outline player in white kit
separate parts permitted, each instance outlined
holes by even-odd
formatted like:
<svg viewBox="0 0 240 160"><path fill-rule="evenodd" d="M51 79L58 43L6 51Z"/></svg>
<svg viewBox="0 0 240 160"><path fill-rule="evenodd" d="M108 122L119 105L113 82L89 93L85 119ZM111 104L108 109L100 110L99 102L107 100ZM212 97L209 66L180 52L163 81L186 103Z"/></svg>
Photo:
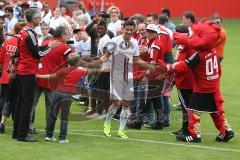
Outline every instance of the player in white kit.
<svg viewBox="0 0 240 160"><path fill-rule="evenodd" d="M110 41L105 47L105 52L103 56L99 60L94 62L94 65L98 65L103 62L106 62L111 55L112 61L110 76L110 90L112 103L108 110L107 116L104 125L104 132L107 137L111 137L110 126L112 117L114 116L119 106L123 108L120 114L120 125L118 133L118 136L122 138L128 138L123 131L126 125L127 121L128 109L130 105L132 100L134 100L133 90L133 62L138 64L142 67L147 69L154 70L154 66L148 64L143 61L139 58L139 51L138 44L137 40L133 39L132 36L135 30L135 25L133 21L127 20L123 27L123 34L112 39Z"/></svg>

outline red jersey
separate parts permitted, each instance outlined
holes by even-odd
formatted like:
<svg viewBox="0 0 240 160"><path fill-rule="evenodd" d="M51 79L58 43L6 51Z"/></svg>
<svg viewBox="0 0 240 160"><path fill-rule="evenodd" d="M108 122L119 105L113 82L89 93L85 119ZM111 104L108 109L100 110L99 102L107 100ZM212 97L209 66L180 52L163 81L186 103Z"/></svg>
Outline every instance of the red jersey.
<svg viewBox="0 0 240 160"><path fill-rule="evenodd" d="M147 45L148 41L146 37L140 37L138 41L138 46L140 47L144 47L148 48ZM149 60L148 59L148 56L145 54L140 53L140 58L145 61Z"/></svg>
<svg viewBox="0 0 240 160"><path fill-rule="evenodd" d="M10 60L10 59L14 52L15 53L17 49L18 37L13 37L13 38L6 40L5 41L2 45L1 51L2 59L2 75L0 79L0 83L3 84L8 84L10 79L12 75L12 73L8 73L7 70Z"/></svg>
<svg viewBox="0 0 240 160"><path fill-rule="evenodd" d="M139 67L138 64L137 65L134 61L133 63L133 75L134 79L139 79L144 76L144 75L146 71L146 70ZM148 40L147 39L146 37L140 37L138 41L138 46L140 47L144 47L148 48L147 45ZM141 59L146 62L148 62L148 54L142 53L140 51L140 59Z"/></svg>
<svg viewBox="0 0 240 160"><path fill-rule="evenodd" d="M88 73L87 70L82 69L74 67L62 67L64 68L60 68L56 73L55 72L56 76L57 77L50 79L50 85L51 89L56 91L59 92L67 93L72 94L77 94L77 83L79 82L80 78L85 77L87 74Z"/></svg>
<svg viewBox="0 0 240 160"><path fill-rule="evenodd" d="M153 43L150 45L149 56L150 60L149 58L150 63L151 61L155 61L156 63L162 61L164 61L165 54L168 52L165 52L165 49L162 43L159 39L155 38L157 39L153 39L155 40L151 42Z"/></svg>
<svg viewBox="0 0 240 160"><path fill-rule="evenodd" d="M158 34L158 38L161 42L164 47L163 50L164 48L163 52L167 52L168 53L172 52L172 43L171 38L167 31L163 28L160 26L159 25L159 30L160 30Z"/></svg>
<svg viewBox="0 0 240 160"><path fill-rule="evenodd" d="M186 70L187 67L190 67L192 69L193 77L193 92L200 93L212 93L218 90L220 86L220 77L219 72L220 70L219 66L219 62L216 53L213 49L212 51L206 51L198 52L194 53L191 57L185 60L185 62L182 62L175 66L175 71L178 72L182 70Z"/></svg>
<svg viewBox="0 0 240 160"><path fill-rule="evenodd" d="M138 41L141 37L142 36L138 33L140 32L135 32L134 34L133 32L132 38L136 39Z"/></svg>
<svg viewBox="0 0 240 160"><path fill-rule="evenodd" d="M56 40L62 43L61 44L61 45L53 49L45 56L41 58L39 63L38 65L38 69L37 73L40 74L50 74L54 72L60 66L64 67L66 66L65 62L66 64L67 55L73 51L66 45L62 39L58 38L54 38L45 42L47 43L51 43L51 42ZM49 85L47 80L43 79L36 79L36 82L39 86L50 89Z"/></svg>
<svg viewBox="0 0 240 160"><path fill-rule="evenodd" d="M19 46L19 50L20 56L19 54L19 59L17 67L17 74L20 75L27 75L36 74L38 67L38 63L39 59L49 53L51 49L47 46L41 47L38 46L37 34L35 32L31 27L33 27L28 24L24 29L19 32L20 37L21 35L21 40Z"/></svg>
<svg viewBox="0 0 240 160"><path fill-rule="evenodd" d="M185 72L184 70L184 73L176 73L175 71L174 76L175 80L176 88L181 89L192 89L193 87L193 77L192 72L188 67ZM191 50L185 47L180 45L178 48L176 55L177 62L180 62L185 60L191 56L194 52L197 52L193 50Z"/></svg>
<svg viewBox="0 0 240 160"><path fill-rule="evenodd" d="M0 63L2 67L3 59L3 52L2 54L3 50L3 48L4 47L0 46Z"/></svg>

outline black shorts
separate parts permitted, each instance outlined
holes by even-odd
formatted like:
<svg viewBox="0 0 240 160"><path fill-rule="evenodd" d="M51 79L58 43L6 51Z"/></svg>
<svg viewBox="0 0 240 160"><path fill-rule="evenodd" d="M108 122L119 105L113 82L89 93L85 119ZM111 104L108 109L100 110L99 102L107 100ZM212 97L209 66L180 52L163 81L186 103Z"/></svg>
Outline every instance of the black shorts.
<svg viewBox="0 0 240 160"><path fill-rule="evenodd" d="M218 111L217 108L214 98L214 93L199 93L193 92L192 96L191 97L189 109L192 110L200 111L201 112L216 112Z"/></svg>
<svg viewBox="0 0 240 160"><path fill-rule="evenodd" d="M189 108L191 98L193 91L192 89L178 89L178 95L181 105L182 109L185 110Z"/></svg>

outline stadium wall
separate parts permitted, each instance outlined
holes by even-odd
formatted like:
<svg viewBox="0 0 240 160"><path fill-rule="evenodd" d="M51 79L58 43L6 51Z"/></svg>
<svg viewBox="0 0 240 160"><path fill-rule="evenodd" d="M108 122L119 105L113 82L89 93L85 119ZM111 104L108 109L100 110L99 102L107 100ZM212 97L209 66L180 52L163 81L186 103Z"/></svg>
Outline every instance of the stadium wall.
<svg viewBox="0 0 240 160"><path fill-rule="evenodd" d="M217 12L218 13L224 18L240 18L239 5L240 4L239 0L104 0L105 4L114 4L118 6L123 12L125 16L129 16L137 12L142 14L145 15L151 12L158 13L158 15L161 11L161 8L168 8L170 9L172 13L171 17L182 17L182 13L185 11L193 11L196 15L198 17L210 17L213 13ZM55 7L56 3L56 1L52 0L45 0L48 1L51 7ZM88 0L83 0L85 1L87 5L85 6L88 6ZM95 0L99 5L100 1L101 0Z"/></svg>

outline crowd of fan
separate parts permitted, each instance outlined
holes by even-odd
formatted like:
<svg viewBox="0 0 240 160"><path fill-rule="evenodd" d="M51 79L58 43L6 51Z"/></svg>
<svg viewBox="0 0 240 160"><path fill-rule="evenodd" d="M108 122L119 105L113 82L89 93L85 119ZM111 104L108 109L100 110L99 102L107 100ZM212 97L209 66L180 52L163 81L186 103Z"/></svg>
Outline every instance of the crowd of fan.
<svg viewBox="0 0 240 160"><path fill-rule="evenodd" d="M79 3L78 9L73 11L71 16L67 15L67 8L64 6L57 7L52 10L49 7L48 3L35 0L30 0L27 2L12 3L9 1L0 1L0 42L3 47L7 48L5 43L12 40L27 24L23 13L30 8L36 8L41 10L41 20L40 25L34 28L38 38L38 45L43 46L58 40L61 44L57 47L52 49L52 53L47 55L40 59L38 66L38 74L48 74L53 73L61 64L66 62L69 53L76 52L84 61L89 62L96 60L102 55L106 43L112 38L122 34L122 28L125 21L129 20L133 20L136 26L132 38L135 38L138 42L141 59L147 62L151 62L151 49L150 42L155 40L156 37L160 37L163 45L161 49L164 55L163 60L167 63L174 63L173 52L174 45L173 34L175 30L175 26L170 19L170 10L166 8L161 10L160 15L153 13L148 14L145 18L142 14L135 14L130 17L124 17L124 13L121 12L117 6L112 6L107 9L109 10L89 15L83 3ZM134 72L134 88L136 92L134 105L130 109L127 127L131 128L140 129L143 123L153 129L163 129L163 127L169 127L170 123L170 94L172 87L172 83L169 79L162 82L167 84L170 89L168 92L160 93L156 98L141 96L141 91L145 92L146 90L142 83L142 78L139 78L138 72ZM104 71L99 74L92 74L80 79L78 83L79 89L79 94L72 96L89 106L85 114L89 118L99 117L110 104L110 96L105 96L109 94L110 84L110 73L112 60L103 64ZM13 113L12 101L13 93L9 97L7 92L15 92L8 88L13 83L10 78L12 74L4 73L10 59L7 60L1 57L2 75L7 74L8 76L7 81L4 75L1 78L1 89L0 110L2 114L0 129L1 134L5 132L5 126L7 118ZM43 80L37 79L36 84L33 103L29 117L29 134L36 134L39 132L34 128L35 110L42 92L44 92L45 97L46 115L46 125L48 123L53 92L50 84ZM196 21L193 12L185 12L183 16L183 24L188 28ZM60 121L62 126L66 125L64 120L68 120L68 115ZM100 94L95 94L96 90L106 91ZM17 48L12 47L10 52L14 53ZM42 69L45 65L49 65L47 71ZM220 23L220 17L214 18ZM64 141L67 135L62 135ZM102 99L102 103L95 99ZM184 123L183 128L186 123L183 118ZM219 56L222 60L223 55ZM145 102L146 98L150 101ZM133 70L142 70L136 68ZM154 24L153 26L148 24ZM140 97L146 97L141 99Z"/></svg>

